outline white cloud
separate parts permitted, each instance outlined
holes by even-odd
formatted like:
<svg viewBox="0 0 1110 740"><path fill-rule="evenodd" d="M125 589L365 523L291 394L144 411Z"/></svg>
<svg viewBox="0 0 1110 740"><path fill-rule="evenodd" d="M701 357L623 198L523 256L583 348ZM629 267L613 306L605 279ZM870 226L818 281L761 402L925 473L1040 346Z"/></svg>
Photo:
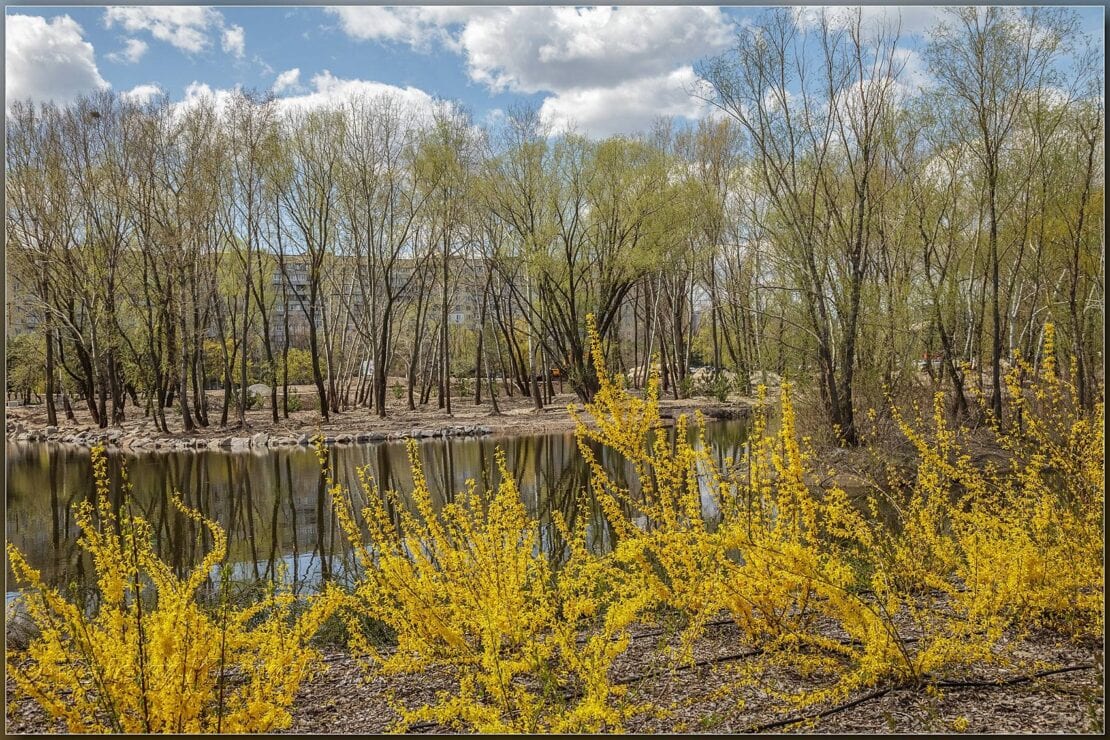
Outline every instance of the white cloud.
<svg viewBox="0 0 1110 740"><path fill-rule="evenodd" d="M506 9L501 15L476 18L461 33L460 44L466 55L469 77L494 89L508 89L522 92L557 91L619 85L638 78L656 77L669 73L699 57L725 48L732 39L731 24L719 8L630 6L621 8L523 7Z"/></svg>
<svg viewBox="0 0 1110 740"><path fill-rule="evenodd" d="M274 73L273 67L268 64L259 55L255 54L252 59L253 62L258 65L262 76L268 76Z"/></svg>
<svg viewBox="0 0 1110 740"><path fill-rule="evenodd" d="M109 60L116 63L128 63L133 64L138 62L149 48L147 43L140 39L130 38L126 40L124 48L119 51L110 53L106 55Z"/></svg>
<svg viewBox="0 0 1110 740"><path fill-rule="evenodd" d="M612 87L580 89L557 94L546 99L540 109L541 119L556 131L564 131L570 128L594 137L645 130L654 119L660 116L677 117L696 120L709 114L708 105L689 94L698 79L691 66L683 66L677 70L655 77L634 80Z"/></svg>
<svg viewBox="0 0 1110 740"><path fill-rule="evenodd" d="M500 108L492 108L482 117L482 123L487 126L492 127L496 127L502 124L507 118L506 112Z"/></svg>
<svg viewBox="0 0 1110 740"><path fill-rule="evenodd" d="M211 101L217 113L221 112L225 109L238 88L231 89L213 88L206 83L195 81L186 86L183 100L176 104L175 109L179 113L203 101Z"/></svg>
<svg viewBox="0 0 1110 740"><path fill-rule="evenodd" d="M208 35L209 28L222 25L222 15L211 8L202 6L129 6L125 7L109 7L105 10L104 23L109 28L118 25L129 32L149 31L155 38L168 43L186 52L197 53L208 47L210 43Z"/></svg>
<svg viewBox="0 0 1110 740"><path fill-rule="evenodd" d="M357 79L344 79L336 77L327 69L311 78L311 90L298 94L278 98L276 102L279 110L287 112L339 107L358 99L371 100L385 96L392 98L411 113L408 123L419 126L429 121L431 113L437 106L451 104L438 101L422 90L412 87L403 88L380 82ZM239 88L213 88L205 83L195 81L186 86L183 99L174 106L177 111L182 111L204 100L212 102L217 113L222 113ZM292 69L281 74L278 78L299 79L299 69Z"/></svg>
<svg viewBox="0 0 1110 740"><path fill-rule="evenodd" d="M140 84L130 90L121 93L121 97L128 101L140 105L144 105L154 98L162 94L163 90L159 85L151 83L149 84Z"/></svg>
<svg viewBox="0 0 1110 740"><path fill-rule="evenodd" d="M520 92L559 91L621 84L629 80L668 73L698 57L723 49L732 39L732 22L716 7L654 7L640 6L583 8L530 6L477 8L412 8L348 7L328 9L340 18L344 31L355 39L400 41L418 48L436 39L464 56L470 78L493 89L508 89Z"/></svg>
<svg viewBox="0 0 1110 740"><path fill-rule="evenodd" d="M277 77L273 86L274 93L280 93L287 89L294 89L299 87L299 80L300 72L299 68L293 68L280 73Z"/></svg>
<svg viewBox="0 0 1110 740"><path fill-rule="evenodd" d="M223 15L213 8L204 6L113 6L105 9L104 24L107 28L118 26L131 33L147 31L155 38L188 53L198 53L209 48L213 42L212 33L218 33L223 51L238 57L244 56L245 34L243 28L237 25L226 25Z"/></svg>
<svg viewBox="0 0 1110 740"><path fill-rule="evenodd" d="M361 40L398 40L416 47L427 43L429 33L435 28L419 22L419 14L422 8L392 8L376 6L362 7L343 6L326 8L327 12L338 16L345 33L353 38Z"/></svg>
<svg viewBox="0 0 1110 740"><path fill-rule="evenodd" d="M434 6L416 7L343 6L326 8L327 12L338 17L345 34L359 40L398 41L425 51L433 40L452 47L454 42L447 28L502 9L483 7Z"/></svg>
<svg viewBox="0 0 1110 740"><path fill-rule="evenodd" d="M225 52L229 53L238 58L242 58L244 54L245 44L245 32L242 26L236 25L233 25L223 30L222 39L222 47Z"/></svg>
<svg viewBox="0 0 1110 740"><path fill-rule="evenodd" d="M358 98L372 99L381 96L391 96L415 111L431 112L436 104L435 100L424 91L410 86L403 88L379 82L356 79L344 79L336 77L327 69L311 78L312 91L299 95L283 97L278 100L278 104L282 109L289 110L297 109L301 110L337 106Z"/></svg>
<svg viewBox="0 0 1110 740"><path fill-rule="evenodd" d="M866 31L875 31L882 25L892 29L900 28L900 36L923 35L943 18L944 5L919 6L859 6L862 28ZM835 30L847 28L857 7L794 6L792 12L795 22L800 30L807 31L819 28L822 11L827 11L830 27Z"/></svg>
<svg viewBox="0 0 1110 740"><path fill-rule="evenodd" d="M920 53L905 47L899 47L893 51L893 61L895 70L900 70L898 77L898 83L904 93L910 94L919 91L929 83L931 79L925 62Z"/></svg>
<svg viewBox="0 0 1110 740"><path fill-rule="evenodd" d="M101 76L96 65L93 45L84 40L82 27L67 15L55 18L48 22L43 17L13 14L6 17L5 79L7 99L14 100L30 98L36 101L52 100L59 104L66 104L82 94L111 87Z"/></svg>
<svg viewBox="0 0 1110 740"><path fill-rule="evenodd" d="M762 98L762 105L769 113L790 112L797 111L802 98L788 89L784 89L780 87L769 87L764 90Z"/></svg>
<svg viewBox="0 0 1110 740"><path fill-rule="evenodd" d="M684 94L676 80L690 76L689 65L697 58L723 50L733 41L734 23L717 7L672 6L668 7L629 6L584 8L529 6L523 7L441 8L371 8L349 7L329 9L349 36L357 39L402 42L423 50L435 41L463 56L470 79L496 91L552 93L544 108L551 121L565 122L572 116L589 131L613 128L602 123L599 109L608 100L620 100L623 107L614 120L622 121L618 130L629 131L646 127L655 116L677 111L678 116L701 106ZM634 101L634 93L650 97Z"/></svg>

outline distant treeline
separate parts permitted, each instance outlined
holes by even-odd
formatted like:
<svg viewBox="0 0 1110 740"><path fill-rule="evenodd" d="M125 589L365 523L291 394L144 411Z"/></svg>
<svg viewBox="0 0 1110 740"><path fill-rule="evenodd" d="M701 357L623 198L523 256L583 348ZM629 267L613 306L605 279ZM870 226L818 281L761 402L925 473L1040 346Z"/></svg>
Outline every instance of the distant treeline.
<svg viewBox="0 0 1110 740"><path fill-rule="evenodd" d="M102 427L123 419L128 402L165 427L167 408L188 428L245 419L250 383L268 383L273 420L289 412L287 383L311 379L323 417L361 406L385 416L391 403L452 405L452 377L472 377L468 395L526 394L538 405L553 395L552 367L584 401L599 387L586 342L585 315L592 312L607 353L638 387L655 357L667 391L677 397L694 392L694 367L707 364L717 392L750 392L751 373L766 369L813 387L843 442L854 444L861 400L904 391L923 377L952 392L954 415L970 414L969 388L985 389L996 415L1004 412L1000 373L1015 356L1038 357L1045 321L1055 322L1058 350L1077 359L1070 370L1082 398L1098 392L1104 315L1102 51L1083 48L1073 13L1064 9L956 8L916 46L854 17L799 30L788 9L771 10L740 32L734 50L699 64L696 94L712 104L713 115L695 125L661 119L649 133L598 140L548 129L538 109L518 109L484 127L453 102L418 111L386 96L308 110L250 91L174 104L165 98L141 103L107 91L65 107L10 102L7 121L6 214L9 285L8 384L44 392L50 421L56 424L55 394L81 401ZM223 387L223 404L210 410L205 387Z"/></svg>

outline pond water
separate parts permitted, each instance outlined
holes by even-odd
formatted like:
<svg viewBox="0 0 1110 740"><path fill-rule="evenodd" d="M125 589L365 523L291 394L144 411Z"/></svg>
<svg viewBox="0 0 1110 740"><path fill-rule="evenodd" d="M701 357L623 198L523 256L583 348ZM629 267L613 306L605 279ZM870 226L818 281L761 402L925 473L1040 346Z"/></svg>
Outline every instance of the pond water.
<svg viewBox="0 0 1110 740"><path fill-rule="evenodd" d="M343 580L350 566L349 548L337 525L314 452L302 447L242 452L212 451L137 454L109 453L113 497L122 502L119 480L120 464L125 464L136 508L154 526L159 554L181 572L199 561L212 543L206 532L175 510L169 496L180 490L184 500L227 529L233 578L245 582L281 578L299 592L313 591L324 578ZM481 491L499 483L494 451L501 447L529 512L541 522L541 546L548 550L561 547L550 514L555 510L586 531L587 543L597 551L610 548L613 535L588 493L590 475L571 433L424 440L418 446L434 502L440 507L473 479ZM7 443L7 536L52 585L86 592L95 581L90 558L80 549L73 507L94 495L89 451L60 445ZM403 442L335 446L328 451L336 480L352 491L356 504L363 497L356 470L366 465L383 490L412 491L412 478ZM718 463L742 456L748 429L744 420L707 423L705 439ZM604 448L596 451L603 465L619 479L626 480L626 464L615 452ZM704 494L703 507L707 517L715 515L711 496ZM14 596L11 570L7 569L7 598Z"/></svg>

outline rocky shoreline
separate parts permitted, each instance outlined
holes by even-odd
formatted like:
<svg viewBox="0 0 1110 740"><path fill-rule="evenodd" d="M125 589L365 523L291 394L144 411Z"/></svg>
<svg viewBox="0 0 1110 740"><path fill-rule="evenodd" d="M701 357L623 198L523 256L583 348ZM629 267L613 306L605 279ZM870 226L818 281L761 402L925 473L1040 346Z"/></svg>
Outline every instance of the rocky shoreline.
<svg viewBox="0 0 1110 740"><path fill-rule="evenodd" d="M316 434L302 433L298 435L274 434L265 431L250 435L210 437L150 437L131 434L114 428L64 432L55 427L47 427L41 430L27 430L17 423L8 422L7 439L13 442L54 444L90 448L99 444L125 451L146 452L168 452L218 450L234 452L285 447L310 447ZM322 433L325 445L362 444L410 439L485 436L495 433L491 427L476 425L458 425L434 429L416 429L389 432L365 431L342 433Z"/></svg>
<svg viewBox="0 0 1110 740"><path fill-rule="evenodd" d="M350 418L341 423L320 424L318 420L305 418L290 420L276 427L261 416L248 420L247 429L206 427L191 432L172 430L168 433L157 430L149 420L137 420L120 427L99 428L86 421L59 426L45 425L42 417L9 417L6 426L7 442L67 446L87 449L100 444L112 449L138 454L201 451L247 452L286 447L309 447L315 436L322 435L327 446L392 442L408 439L421 439L540 434L573 431L575 424L564 406L551 405L539 411L518 408L496 416L476 410L453 417L427 415L407 418L399 415L384 420L376 417ZM709 420L745 419L751 411L751 403L725 404L686 400L661 402L660 413L663 423L670 426L678 416L699 411Z"/></svg>

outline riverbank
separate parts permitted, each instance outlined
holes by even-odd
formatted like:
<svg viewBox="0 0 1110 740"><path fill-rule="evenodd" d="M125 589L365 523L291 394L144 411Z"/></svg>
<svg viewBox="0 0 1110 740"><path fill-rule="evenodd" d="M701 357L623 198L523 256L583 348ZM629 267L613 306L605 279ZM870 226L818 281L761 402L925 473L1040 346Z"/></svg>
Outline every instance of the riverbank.
<svg viewBox="0 0 1110 740"><path fill-rule="evenodd" d="M499 413L495 413L488 399L476 405L472 397L454 400L451 415L431 404L410 411L400 400L388 409L385 419L363 408L334 414L324 423L317 411L295 411L275 423L269 408L247 410L245 427L240 425L237 418L230 418L227 427L219 424L220 396L209 393L209 426L185 431L178 416L166 409L168 433L158 430L150 417L133 407L126 408L126 421L102 430L93 423L88 409L75 409L75 420L60 418L57 426L48 426L45 405L7 406L7 441L48 443L89 447L99 443L126 451L145 452L196 450L246 450L310 444L315 434L323 435L327 444L353 444L413 438L535 434L572 431L575 425L566 407L572 404L580 411L584 408L573 393L556 395L554 402L537 411L527 397L498 398ZM705 398L660 400L660 412L666 422L698 410L710 419L747 418L756 402L753 398L736 398L724 403ZM304 386L299 394L303 399L311 390Z"/></svg>

